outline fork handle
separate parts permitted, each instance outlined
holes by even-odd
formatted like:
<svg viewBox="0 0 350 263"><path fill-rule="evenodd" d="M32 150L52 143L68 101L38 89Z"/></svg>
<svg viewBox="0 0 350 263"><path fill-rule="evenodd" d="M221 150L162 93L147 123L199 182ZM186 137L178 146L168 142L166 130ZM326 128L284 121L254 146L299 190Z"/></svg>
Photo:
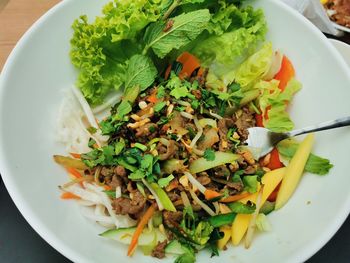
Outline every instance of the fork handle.
<svg viewBox="0 0 350 263"><path fill-rule="evenodd" d="M325 130L337 128L346 126L350 126L350 116L346 117L340 118L334 120L321 123L320 124L307 127L300 129L294 130L287 133L289 135L288 136L292 137L297 136L303 134Z"/></svg>

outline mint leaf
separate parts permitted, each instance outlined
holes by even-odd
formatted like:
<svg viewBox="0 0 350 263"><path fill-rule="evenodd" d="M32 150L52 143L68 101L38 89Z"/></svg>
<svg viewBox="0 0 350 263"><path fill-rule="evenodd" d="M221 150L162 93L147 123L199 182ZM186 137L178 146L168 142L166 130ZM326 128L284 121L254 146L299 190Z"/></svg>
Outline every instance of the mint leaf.
<svg viewBox="0 0 350 263"><path fill-rule="evenodd" d="M140 55L135 55L129 60L128 67L126 73L125 89L131 88L135 86L139 86L141 90L142 91L149 87L154 81L157 74L157 70L154 65L151 59L146 56Z"/></svg>
<svg viewBox="0 0 350 263"><path fill-rule="evenodd" d="M194 40L206 27L210 19L210 12L206 9L199 10L180 15L173 18L169 18L173 21L172 27L165 31L166 22L162 21L154 23L147 28L144 39L146 44L143 54L145 54L149 48L152 48L154 52L158 57L163 58L168 54L174 49L178 49L184 46Z"/></svg>
<svg viewBox="0 0 350 263"><path fill-rule="evenodd" d="M119 119L123 119L123 117L132 111L132 109L131 104L127 101L123 100L120 104L117 109L117 114Z"/></svg>
<svg viewBox="0 0 350 263"><path fill-rule="evenodd" d="M211 161L215 160L215 151L211 149L206 149L204 153L204 156L203 156L206 160Z"/></svg>
<svg viewBox="0 0 350 263"><path fill-rule="evenodd" d="M164 178L159 179L158 181L158 185L162 188L167 187L169 184L174 178L174 177L172 174Z"/></svg>

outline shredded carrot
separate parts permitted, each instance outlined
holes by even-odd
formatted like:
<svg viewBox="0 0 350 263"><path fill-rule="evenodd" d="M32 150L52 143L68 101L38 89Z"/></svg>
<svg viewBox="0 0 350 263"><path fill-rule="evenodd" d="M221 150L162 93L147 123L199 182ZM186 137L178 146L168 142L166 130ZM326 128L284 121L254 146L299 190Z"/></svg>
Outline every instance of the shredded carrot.
<svg viewBox="0 0 350 263"><path fill-rule="evenodd" d="M227 203L234 202L244 198L250 195L251 194L247 192L245 193L238 194L236 195L230 196L221 200L220 201L220 202Z"/></svg>
<svg viewBox="0 0 350 263"><path fill-rule="evenodd" d="M76 178L81 178L82 176L80 172L74 168L71 167L67 167L66 169L68 173L70 173L72 175Z"/></svg>
<svg viewBox="0 0 350 263"><path fill-rule="evenodd" d="M129 246L127 254L128 256L132 256L132 255L137 247L138 241L139 238L145 226L153 215L155 211L155 208L152 204L147 210L145 214L141 217L141 219L138 224L132 238L132 240Z"/></svg>
<svg viewBox="0 0 350 263"><path fill-rule="evenodd" d="M279 154L278 150L275 148L270 152L271 158L270 156L270 160L267 166L269 169L274 170L279 168L284 167L283 163L280 161Z"/></svg>
<svg viewBox="0 0 350 263"><path fill-rule="evenodd" d="M75 153L70 153L71 156L77 159L81 159L81 154Z"/></svg>
<svg viewBox="0 0 350 263"><path fill-rule="evenodd" d="M104 185L105 190L108 191L112 190L112 187L108 185Z"/></svg>
<svg viewBox="0 0 350 263"><path fill-rule="evenodd" d="M263 115L261 114L255 114L256 126L259 127L264 127L263 122Z"/></svg>
<svg viewBox="0 0 350 263"><path fill-rule="evenodd" d="M191 54L187 52L185 52L181 54L177 59L178 62L182 63L183 66L181 71L179 74L180 79L182 79L186 77L190 77L193 72L198 68L200 68L200 64L198 59L194 56Z"/></svg>
<svg viewBox="0 0 350 263"><path fill-rule="evenodd" d="M70 192L63 192L61 195L61 199L66 199L64 200L71 199L81 199L80 197Z"/></svg>
<svg viewBox="0 0 350 263"><path fill-rule="evenodd" d="M205 190L204 194L206 199L208 200L221 196L221 194L213 190L212 190L209 189Z"/></svg>
<svg viewBox="0 0 350 263"><path fill-rule="evenodd" d="M158 100L156 96L156 93L154 93L148 97L147 98L146 100L149 102L153 103L157 103Z"/></svg>
<svg viewBox="0 0 350 263"><path fill-rule="evenodd" d="M274 79L278 80L280 81L279 86L279 88L283 91L286 87L288 83L295 75L295 71L293 65L289 59L284 55L283 57L280 71L275 75Z"/></svg>

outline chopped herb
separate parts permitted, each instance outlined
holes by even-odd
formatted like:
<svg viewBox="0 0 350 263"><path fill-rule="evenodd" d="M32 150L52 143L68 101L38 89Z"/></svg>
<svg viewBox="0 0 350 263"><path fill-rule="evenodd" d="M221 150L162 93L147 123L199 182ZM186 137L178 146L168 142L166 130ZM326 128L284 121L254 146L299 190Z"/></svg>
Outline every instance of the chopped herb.
<svg viewBox="0 0 350 263"><path fill-rule="evenodd" d="M255 193L257 192L258 182L258 176L256 175L252 175L254 176L244 176L243 179L244 186L244 190L250 193Z"/></svg>
<svg viewBox="0 0 350 263"><path fill-rule="evenodd" d="M122 138L120 138L119 143L118 141L115 145L115 154L118 155L121 153L125 146L125 140Z"/></svg>
<svg viewBox="0 0 350 263"><path fill-rule="evenodd" d="M132 180L139 180L143 179L146 175L143 171L139 169L140 170L137 170L129 175L128 178Z"/></svg>
<svg viewBox="0 0 350 263"><path fill-rule="evenodd" d="M169 122L169 121L173 116L173 114L168 115L170 116L161 116L160 120L156 123L159 125L163 125Z"/></svg>
<svg viewBox="0 0 350 263"><path fill-rule="evenodd" d="M95 134L97 130L95 127L89 126L91 127L87 128L88 132L91 134Z"/></svg>
<svg viewBox="0 0 350 263"><path fill-rule="evenodd" d="M157 98L159 99L164 98L165 94L166 94L165 89L165 87L164 86L160 86L159 88L158 86L157 94Z"/></svg>
<svg viewBox="0 0 350 263"><path fill-rule="evenodd" d="M203 156L207 161L211 161L215 160L215 151L211 149L206 149L204 152L204 156Z"/></svg>
<svg viewBox="0 0 350 263"><path fill-rule="evenodd" d="M177 106L173 109L179 112L181 112L185 111L185 107L183 106Z"/></svg>
<svg viewBox="0 0 350 263"><path fill-rule="evenodd" d="M158 185L162 188L167 187L169 184L175 177L172 174L164 178L159 179L158 181Z"/></svg>
<svg viewBox="0 0 350 263"><path fill-rule="evenodd" d="M90 138L88 143L88 147L93 148L95 147L93 146L97 143L96 142L94 139Z"/></svg>
<svg viewBox="0 0 350 263"><path fill-rule="evenodd" d="M107 194L108 196L112 198L116 198L116 192L112 190L104 190L103 192Z"/></svg>
<svg viewBox="0 0 350 263"><path fill-rule="evenodd" d="M159 102L155 104L154 109L155 112L159 112L166 106L166 102L162 101L163 102Z"/></svg>
<svg viewBox="0 0 350 263"><path fill-rule="evenodd" d="M154 133L156 131L156 127L154 126L150 126L149 128L149 132Z"/></svg>
<svg viewBox="0 0 350 263"><path fill-rule="evenodd" d="M126 115L132 111L132 109L131 105L128 101L122 100L122 101L119 105L117 109L117 116L116 116L118 120L122 120L124 117Z"/></svg>
<svg viewBox="0 0 350 263"><path fill-rule="evenodd" d="M193 99L191 102L191 107L196 110L196 108L197 110L200 105L200 103L197 99Z"/></svg>
<svg viewBox="0 0 350 263"><path fill-rule="evenodd" d="M142 151L146 151L147 150L147 146L140 143L135 143L134 146L135 147L141 150Z"/></svg>

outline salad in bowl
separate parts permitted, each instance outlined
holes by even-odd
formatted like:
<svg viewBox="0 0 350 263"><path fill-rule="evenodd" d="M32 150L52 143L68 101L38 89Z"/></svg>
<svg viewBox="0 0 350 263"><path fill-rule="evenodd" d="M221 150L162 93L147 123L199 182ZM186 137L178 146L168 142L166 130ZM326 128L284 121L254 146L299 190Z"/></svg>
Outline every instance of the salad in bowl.
<svg viewBox="0 0 350 263"><path fill-rule="evenodd" d="M277 132L291 131L295 126L288 113L289 103L301 88L291 58L264 39L268 30L263 11L244 4L243 1L169 0L112 1L103 8L102 15L91 21L83 15L74 21L70 55L72 64L76 67L78 76L75 85L66 91L59 113L56 136L66 146L67 155L55 155L54 160L65 168L71 180L59 187L62 192L61 198L79 203L83 215L107 228L100 236L126 245L125 253L131 257L138 247L144 254L159 258L174 256L176 262L195 262L195 253L208 248L213 256L219 256L220 251L242 244L248 249L252 244L255 232L272 230L267 215L284 206L292 195L304 171L321 175L327 174L332 167L330 161L311 153L314 137L310 134L301 142L289 139L281 142L268 154L257 160L245 143L249 127L264 127Z"/></svg>

